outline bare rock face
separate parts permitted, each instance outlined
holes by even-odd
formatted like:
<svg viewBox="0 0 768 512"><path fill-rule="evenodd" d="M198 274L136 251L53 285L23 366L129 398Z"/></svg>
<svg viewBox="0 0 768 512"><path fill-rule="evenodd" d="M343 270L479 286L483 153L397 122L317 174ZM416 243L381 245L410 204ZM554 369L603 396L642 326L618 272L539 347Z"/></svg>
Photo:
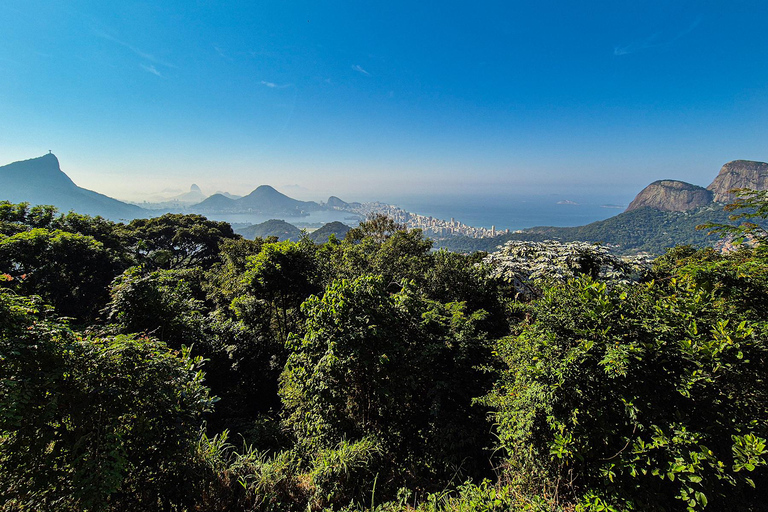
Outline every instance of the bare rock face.
<svg viewBox="0 0 768 512"><path fill-rule="evenodd" d="M711 203L713 195L711 191L699 186L676 180L660 180L652 183L642 190L628 206L626 212L645 207L648 207L664 211L687 211Z"/></svg>
<svg viewBox="0 0 768 512"><path fill-rule="evenodd" d="M728 203L735 199L734 195L729 193L730 190L738 188L748 188L756 190L764 190L768 189L768 163L744 160L736 160L727 163L722 167L718 175L714 180L706 189L712 191L714 201L724 203Z"/></svg>

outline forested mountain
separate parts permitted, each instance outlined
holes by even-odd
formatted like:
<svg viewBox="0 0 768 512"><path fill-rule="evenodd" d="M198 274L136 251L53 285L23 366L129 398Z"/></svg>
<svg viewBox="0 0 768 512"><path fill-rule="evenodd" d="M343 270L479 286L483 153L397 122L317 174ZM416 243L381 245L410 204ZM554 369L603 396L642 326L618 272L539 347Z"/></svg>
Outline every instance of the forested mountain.
<svg viewBox="0 0 768 512"><path fill-rule="evenodd" d="M130 205L96 192L79 187L60 169L59 161L54 154L50 153L40 157L13 163L0 167L0 200L37 204L52 205L65 212L71 210L81 214L98 215L115 220L124 219L128 220L148 216L150 212L134 205Z"/></svg>
<svg viewBox="0 0 768 512"><path fill-rule="evenodd" d="M318 229L308 234L308 236L313 242L321 244L327 242L330 236L332 235L339 239L343 239L351 228L339 221L335 221L324 225Z"/></svg>
<svg viewBox="0 0 768 512"><path fill-rule="evenodd" d="M237 233L248 239L275 237L279 240L286 240L297 241L301 235L301 230L294 226L282 220L272 219L262 223L236 229Z"/></svg>

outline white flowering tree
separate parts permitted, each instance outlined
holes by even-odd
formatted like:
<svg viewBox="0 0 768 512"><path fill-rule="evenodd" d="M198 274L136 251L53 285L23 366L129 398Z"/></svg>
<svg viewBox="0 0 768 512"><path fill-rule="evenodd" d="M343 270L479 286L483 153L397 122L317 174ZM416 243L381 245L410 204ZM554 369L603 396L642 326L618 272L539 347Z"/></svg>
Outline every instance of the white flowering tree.
<svg viewBox="0 0 768 512"><path fill-rule="evenodd" d="M609 248L603 245L585 242L564 242L549 240L543 242L523 241L509 241L484 259L485 263L490 264L493 268L492 275L509 283L513 286L519 298L530 299L541 296L541 286L555 282L563 282L581 275L588 275L594 279L625 282L635 280L646 273L650 268L651 258L642 256L630 258L621 258L610 252Z"/></svg>

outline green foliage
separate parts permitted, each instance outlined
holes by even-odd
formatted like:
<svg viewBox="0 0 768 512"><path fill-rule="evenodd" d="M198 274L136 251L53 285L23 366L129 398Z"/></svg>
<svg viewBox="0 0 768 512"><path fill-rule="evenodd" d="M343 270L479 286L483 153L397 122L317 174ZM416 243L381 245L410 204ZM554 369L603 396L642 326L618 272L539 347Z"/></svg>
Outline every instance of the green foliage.
<svg viewBox="0 0 768 512"><path fill-rule="evenodd" d="M56 216L57 210L54 206L38 205L31 207L26 202L15 204L8 201L0 201L0 233L10 235L33 228L52 228Z"/></svg>
<svg viewBox="0 0 768 512"><path fill-rule="evenodd" d="M176 348L199 342L204 320L203 301L199 298L202 294L199 284L201 273L198 269L162 270L146 273L139 267L132 267L116 278L110 289L110 300L105 309L107 320L113 324L123 333L147 333L166 341Z"/></svg>
<svg viewBox="0 0 768 512"><path fill-rule="evenodd" d="M169 215L124 225L44 207L0 202L0 498L1 510L409 510L521 510L534 511L759 509L767 484L768 395L765 378L768 305L768 258L759 242L726 255L692 246L672 248L649 269L616 257L602 246L544 241L548 232L540 229L541 243L511 244L489 257L436 251L419 230L407 231L387 217L373 217L345 236L317 247L307 236L296 242L241 239L225 225L196 216ZM660 214L639 210L621 218L641 231ZM53 317L57 312L95 323L82 335ZM202 385L201 356L206 358L206 385L222 399L213 413L209 389ZM702 212L674 215L692 223ZM243 439L243 449L235 449L228 437ZM759 218L762 196L750 204ZM197 358L181 347L192 343ZM110 324L99 323L99 310Z"/></svg>
<svg viewBox="0 0 768 512"><path fill-rule="evenodd" d="M218 260L219 244L224 240L237 238L230 225L225 222L211 221L200 215L165 214L159 217L148 219L135 219L126 226L126 231L132 242L131 244L138 262L156 268L171 269L200 267L207 269Z"/></svg>
<svg viewBox="0 0 768 512"><path fill-rule="evenodd" d="M352 242L359 242L367 238L379 243L383 242L387 239L399 233L406 231L406 226L396 222L390 217L384 214L372 214L364 221L360 222L358 226L348 231L346 235L346 239Z"/></svg>
<svg viewBox="0 0 768 512"><path fill-rule="evenodd" d="M147 507L184 499L183 474L191 460L195 441L201 425L201 414L210 410L213 401L202 383L201 360L186 352L171 353L163 344L147 339L122 336L101 338L82 337L61 324L48 320L51 311L34 298L21 297L0 289L0 462L0 484L8 510L101 510L113 507Z"/></svg>
<svg viewBox="0 0 768 512"><path fill-rule="evenodd" d="M300 452L312 454L334 446L342 440L376 439L391 459L380 464L381 475L392 485L392 479L417 480L431 474L441 476L461 470L475 471L482 466L482 434L486 429L482 409L471 407L471 400L487 381L475 365L487 355L488 346L477 326L484 312L467 315L461 303L442 304L422 298L407 286L397 293L389 293L385 281L379 277L363 277L350 281L338 281L328 288L322 298L313 296L301 307L307 318L304 338L292 337L289 341L290 355L281 380L281 393L285 409L285 426L294 432Z"/></svg>
<svg viewBox="0 0 768 512"><path fill-rule="evenodd" d="M106 301L106 288L122 264L114 253L90 236L42 228L35 228L28 231L22 231L10 236L0 235L0 270L14 279L6 284L22 294L37 294L56 307L61 314L91 321Z"/></svg>
<svg viewBox="0 0 768 512"><path fill-rule="evenodd" d="M289 333L297 330L299 318L299 307L304 300L314 293L320 291L314 244L306 239L299 242L288 241L264 244L259 253L247 258L246 270L241 280L246 286L246 294L234 300L232 306L242 319L253 321L253 315L247 314L255 308L257 312L265 311L270 316L276 337L282 343L286 340Z"/></svg>
<svg viewBox="0 0 768 512"><path fill-rule="evenodd" d="M370 489L371 483L376 477L371 471L371 465L381 454L375 442L365 439L352 443L343 441L335 447L323 450L303 466L293 452L285 451L270 456L246 445L240 453L228 441L227 431L210 439L203 435L198 446L198 454L213 478L209 480L199 507L205 510L237 510L298 511L330 509L340 505L347 505L363 497Z"/></svg>
<svg viewBox="0 0 768 512"><path fill-rule="evenodd" d="M220 246L219 260L206 272L203 286L206 292L208 300L212 301L216 307L226 312L234 299L239 296L247 293L247 283L243 282L242 277L246 270L248 257L257 255L262 249L265 243L273 243L277 240L267 241L260 239L250 240L242 238L238 239L224 239Z"/></svg>
<svg viewBox="0 0 768 512"><path fill-rule="evenodd" d="M664 283L656 282L608 289L605 284L584 278L551 288L534 307L535 321L523 328L519 336L500 342L499 350L508 367L494 391L483 402L494 407L500 443L518 469L547 472L550 481L558 483L560 493L611 504L619 509L656 510L697 510L714 501L722 506L726 500L751 500L749 486L758 481L765 486L765 473L757 467L765 465L764 439L768 433L768 398L762 370L766 365L765 320L748 317L712 279L708 284L687 272ZM761 285L762 302L768 289Z"/></svg>
<svg viewBox="0 0 768 512"><path fill-rule="evenodd" d="M761 225L750 220L757 219L764 221L768 218L768 192L742 188L729 191L737 196L733 203L726 205L725 211L730 212L738 211L727 218L731 221L739 221L746 218L746 221L737 225L714 222L709 222L697 227L697 229L702 229L728 238L738 245L748 241L750 245L765 246L768 241L768 232L765 227L765 222Z"/></svg>
<svg viewBox="0 0 768 512"><path fill-rule="evenodd" d="M340 242L333 239L323 246L318 255L323 269L324 282L326 286L337 279L352 279L365 275L380 275L396 287L402 282L410 280L421 281L430 265L430 253L433 243L424 237L420 230L407 231L386 216L377 216L361 223L358 227L348 231L344 241Z"/></svg>

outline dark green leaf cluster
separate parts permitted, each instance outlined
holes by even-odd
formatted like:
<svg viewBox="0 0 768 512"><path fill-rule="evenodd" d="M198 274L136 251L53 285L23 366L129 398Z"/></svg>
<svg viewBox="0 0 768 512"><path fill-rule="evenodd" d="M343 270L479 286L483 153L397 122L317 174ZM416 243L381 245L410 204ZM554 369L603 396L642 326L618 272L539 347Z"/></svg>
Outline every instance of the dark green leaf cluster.
<svg viewBox="0 0 768 512"><path fill-rule="evenodd" d="M95 510L152 507L160 500L169 503L182 498L195 438L201 427L202 414L209 411L213 402L202 382L201 358L191 356L187 350L177 353L169 351L164 344L150 339L131 336L85 337L51 318L52 311L35 298L22 297L6 290L0 290L0 473L3 510Z"/></svg>

